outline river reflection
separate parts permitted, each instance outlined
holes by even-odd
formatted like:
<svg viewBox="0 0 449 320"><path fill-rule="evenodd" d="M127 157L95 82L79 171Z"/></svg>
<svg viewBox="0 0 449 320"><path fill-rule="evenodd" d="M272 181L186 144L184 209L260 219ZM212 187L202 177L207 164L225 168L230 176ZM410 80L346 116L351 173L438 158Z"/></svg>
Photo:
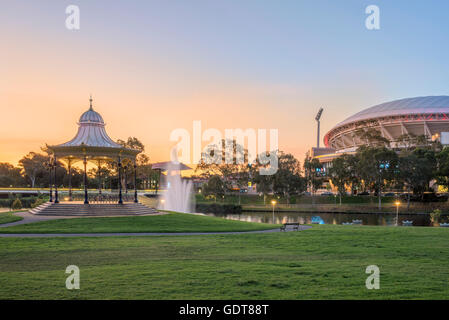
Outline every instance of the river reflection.
<svg viewBox="0 0 449 320"><path fill-rule="evenodd" d="M337 224L350 223L354 220L362 220L364 225L376 225L387 226L396 224L396 215L389 213L350 214L342 213L315 213L293 212L275 212L275 216L274 223L279 224L290 222L298 222L301 224L312 224L312 221L320 221L321 224ZM208 214L206 215L221 217L227 219L251 222L268 223L273 223L273 216L271 212L245 212L245 211L240 214ZM413 226L439 226L439 223L432 223L429 214L413 214L409 215L405 214L399 214L399 224L406 220L413 221ZM445 223L449 222L449 217L443 216L440 220L441 223Z"/></svg>

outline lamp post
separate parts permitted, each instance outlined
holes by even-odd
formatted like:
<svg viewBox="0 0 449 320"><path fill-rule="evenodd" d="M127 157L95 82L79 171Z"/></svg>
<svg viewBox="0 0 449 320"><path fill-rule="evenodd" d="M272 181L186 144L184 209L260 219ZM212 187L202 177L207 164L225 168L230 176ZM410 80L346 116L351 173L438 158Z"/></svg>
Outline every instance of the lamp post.
<svg viewBox="0 0 449 320"><path fill-rule="evenodd" d="M119 155L118 160L118 175L119 193L119 197L118 204L123 204L122 196L122 192L121 173L122 167L121 158Z"/></svg>
<svg viewBox="0 0 449 320"><path fill-rule="evenodd" d="M398 201L395 202L396 208L396 226L398 226L398 212L400 204L400 202Z"/></svg>
<svg viewBox="0 0 449 320"><path fill-rule="evenodd" d="M84 204L89 204L88 198L87 181L87 158L85 155L83 159L84 171L83 177L84 191Z"/></svg>
<svg viewBox="0 0 449 320"><path fill-rule="evenodd" d="M123 171L125 183L124 182L125 189L125 193L127 196L128 192L127 179L128 166L126 163L123 167Z"/></svg>
<svg viewBox="0 0 449 320"><path fill-rule="evenodd" d="M52 173L53 175L52 163L50 159L46 164L49 171L49 196L50 194L49 202L53 202L53 198L52 183Z"/></svg>
<svg viewBox="0 0 449 320"><path fill-rule="evenodd" d="M272 200L271 203L273 208L272 215L272 219L274 225L274 211L276 203L276 200Z"/></svg>
<svg viewBox="0 0 449 320"><path fill-rule="evenodd" d="M137 186L137 165L135 160L133 167L134 167L134 202L137 203L138 203L138 199Z"/></svg>
<svg viewBox="0 0 449 320"><path fill-rule="evenodd" d="M55 204L59 203L58 191L57 184L56 174L57 172L57 160L55 155L54 157L53 167L54 169L54 181L55 197L54 202Z"/></svg>

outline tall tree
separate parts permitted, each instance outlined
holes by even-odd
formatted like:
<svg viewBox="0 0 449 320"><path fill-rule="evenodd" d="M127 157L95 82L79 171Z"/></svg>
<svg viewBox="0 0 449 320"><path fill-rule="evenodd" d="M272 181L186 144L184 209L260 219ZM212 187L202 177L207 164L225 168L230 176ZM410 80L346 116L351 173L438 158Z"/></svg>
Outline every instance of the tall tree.
<svg viewBox="0 0 449 320"><path fill-rule="evenodd" d="M437 161L436 180L438 184L449 189L449 148L445 147L437 156L436 155Z"/></svg>
<svg viewBox="0 0 449 320"><path fill-rule="evenodd" d="M201 172L204 177L220 176L224 184L226 190L232 190L234 184L241 187L249 182L249 174L248 151L234 140L222 140L219 145L210 145L202 155L200 162L196 167L195 172Z"/></svg>
<svg viewBox="0 0 449 320"><path fill-rule="evenodd" d="M146 162L150 158L144 154L145 148L144 144L136 137L129 137L126 141L119 139L116 142L126 148L139 150L142 152L136 156L136 163L138 167L140 163L141 164ZM131 181L134 173L133 169L134 165L131 160L125 158L122 162L122 179L121 183L126 193L128 188L128 182ZM140 172L139 168L136 169Z"/></svg>
<svg viewBox="0 0 449 320"><path fill-rule="evenodd" d="M323 182L322 168L323 168L322 164L320 163L318 159L306 156L303 167L304 168L305 178L308 186L311 191L312 205L315 205L315 194L319 187L320 188Z"/></svg>
<svg viewBox="0 0 449 320"><path fill-rule="evenodd" d="M271 193L273 190L273 175L266 175L260 174L260 169L266 166L257 161L254 165L251 166L251 170L250 171L252 179L252 183L256 185L257 191L258 192L262 194L263 194L264 201L264 205L266 205L266 203L267 195Z"/></svg>
<svg viewBox="0 0 449 320"><path fill-rule="evenodd" d="M300 176L301 170L300 162L291 154L286 154L282 152L279 152L278 157L278 168L277 172L273 176L273 189L274 193L283 196L287 201L287 205L289 205L291 196L299 194L305 190L306 183L304 178Z"/></svg>
<svg viewBox="0 0 449 320"><path fill-rule="evenodd" d="M24 180L20 172L22 170L21 169L13 166L12 164L8 163L0 163L0 187L20 186L24 184Z"/></svg>
<svg viewBox="0 0 449 320"><path fill-rule="evenodd" d="M408 209L410 205L410 195L411 191L422 198L423 200L424 192L429 190L429 186L437 171L437 160L436 153L431 149L418 148L410 152L401 155L399 159L399 180L408 188L407 205Z"/></svg>
<svg viewBox="0 0 449 320"><path fill-rule="evenodd" d="M33 189L35 187L36 179L39 174L45 174L46 169L44 164L49 161L49 157L39 153L33 152L29 152L26 156L19 160L19 164L22 168L23 173L29 180Z"/></svg>
<svg viewBox="0 0 449 320"><path fill-rule="evenodd" d="M351 167L352 163L351 162L353 156L347 155L342 156L334 159L329 170L329 176L333 184L337 187L339 195L340 205L342 204L342 195L346 194L346 185L351 183L353 180L353 172Z"/></svg>
<svg viewBox="0 0 449 320"><path fill-rule="evenodd" d="M357 151L356 158L357 156L358 164L357 169L359 173L360 179L364 181L366 186L376 191L378 195L379 210L381 210L381 194L384 184L395 179L395 174L398 170L398 156L396 152L386 147L380 147L362 146Z"/></svg>
<svg viewBox="0 0 449 320"><path fill-rule="evenodd" d="M211 177L210 177L208 181L203 187L203 193L205 197L212 196L215 200L216 203L217 198L220 198L224 196L225 192L225 186L220 176L216 175L215 175Z"/></svg>

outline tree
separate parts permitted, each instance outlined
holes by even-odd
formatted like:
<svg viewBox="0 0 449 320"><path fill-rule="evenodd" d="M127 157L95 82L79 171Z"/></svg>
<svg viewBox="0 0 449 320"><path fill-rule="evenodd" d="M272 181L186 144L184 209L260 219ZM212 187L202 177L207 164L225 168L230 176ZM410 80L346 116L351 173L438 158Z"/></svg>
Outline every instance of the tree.
<svg viewBox="0 0 449 320"><path fill-rule="evenodd" d="M12 164L8 163L0 163L0 187L2 187L19 186L24 185L24 180L20 172L22 170L21 169L13 166Z"/></svg>
<svg viewBox="0 0 449 320"><path fill-rule="evenodd" d="M150 159L144 154L145 148L144 144L136 137L130 137L125 141L118 138L117 143L126 148L138 150L142 153L137 155L136 160L136 165L144 163ZM123 159L122 164L122 181L120 182L127 193L128 187L128 181L133 177L134 173L133 169L134 165L130 159Z"/></svg>
<svg viewBox="0 0 449 320"><path fill-rule="evenodd" d="M46 171L45 163L50 161L49 157L42 154L31 152L24 157L19 161L19 164L22 168L23 174L29 179L31 183L31 187L33 188L35 187L36 179L39 174L44 175Z"/></svg>
<svg viewBox="0 0 449 320"><path fill-rule="evenodd" d="M357 151L356 157L358 162L357 169L360 179L364 181L365 185L377 192L378 196L379 210L381 210L381 195L382 189L386 182L391 181L395 178L395 174L398 170L398 156L396 152L386 147L380 147L362 146Z"/></svg>
<svg viewBox="0 0 449 320"><path fill-rule="evenodd" d="M140 154L137 159L137 174L138 180L140 180L144 189L149 189L153 187L154 182L158 182L159 175L157 171L152 169L152 166L150 162L150 158L146 155L144 154Z"/></svg>
<svg viewBox="0 0 449 320"><path fill-rule="evenodd" d="M437 165L436 176L436 180L438 184L447 188L449 188L449 147L445 147L437 156Z"/></svg>
<svg viewBox="0 0 449 320"><path fill-rule="evenodd" d="M118 138L117 143L121 145L126 148L140 150L142 153L145 149L144 144L138 139L135 137L128 137L127 141L126 141L119 139Z"/></svg>
<svg viewBox="0 0 449 320"><path fill-rule="evenodd" d="M285 197L287 201L287 205L291 204L290 203L290 197L298 194L304 191L306 186L305 179L300 175L301 169L300 162L291 154L286 154L282 152L279 152L278 157L278 168L277 172L273 176L273 192L278 195Z"/></svg>
<svg viewBox="0 0 449 320"><path fill-rule="evenodd" d="M256 185L257 189L258 192L263 194L264 200L264 205L266 205L266 199L268 194L273 191L273 175L264 175L260 174L260 169L265 166L263 165L258 162L257 163L251 166L251 171L250 169L252 180L252 182Z"/></svg>
<svg viewBox="0 0 449 320"><path fill-rule="evenodd" d="M203 187L203 193L206 197L210 196L214 197L216 203L217 198L220 197L220 198L224 196L225 192L225 186L221 178L217 175L210 177L208 181Z"/></svg>
<svg viewBox="0 0 449 320"><path fill-rule="evenodd" d="M407 203L407 208L409 208L410 202L410 193L412 190L414 194L419 195L423 200L424 192L428 190L430 182L433 178L437 169L437 158L435 152L431 149L417 148L411 152L403 154L399 159L399 163L400 181L406 185L408 190Z"/></svg>
<svg viewBox="0 0 449 320"><path fill-rule="evenodd" d="M240 165L235 168L233 176L235 185L236 185L239 190L238 196L239 200L239 206L241 203L241 191L243 188L248 186L248 182L250 181L250 172L248 168L244 165Z"/></svg>
<svg viewBox="0 0 449 320"><path fill-rule="evenodd" d="M308 156L305 157L303 168L304 166L305 178L307 185L311 191L312 201L312 205L315 205L315 198L314 196L316 191L322 184L323 180L322 171L322 165L317 158L313 158L313 159Z"/></svg>
<svg viewBox="0 0 449 320"><path fill-rule="evenodd" d="M201 170L203 177L221 176L226 191L232 190L234 184L240 188L247 184L249 180L249 174L248 151L234 140L222 140L219 145L210 145L202 155L200 162L196 168L195 173Z"/></svg>
<svg viewBox="0 0 449 320"><path fill-rule="evenodd" d="M342 204L342 195L346 194L346 184L351 183L352 179L352 174L350 160L353 157L349 155L344 155L334 159L329 170L329 176L332 182L337 188L339 193L340 205Z"/></svg>
<svg viewBox="0 0 449 320"><path fill-rule="evenodd" d="M389 147L390 145L390 141L382 135L380 131L376 129L371 127L372 128L364 129L360 129L355 132L355 134L360 140L365 141L365 145L371 147Z"/></svg>
<svg viewBox="0 0 449 320"><path fill-rule="evenodd" d="M415 135L410 133L408 134L404 134L399 137L396 142L397 146L401 146L401 153L407 152L411 152L417 148L426 149L431 149L435 151L441 151L442 147L441 143L437 140L433 141L425 135Z"/></svg>
<svg viewBox="0 0 449 320"><path fill-rule="evenodd" d="M71 172L71 183L72 187L76 188L80 188L82 185L84 177L84 174L82 170L73 166L72 165ZM69 184L69 175L67 174L62 178L63 185L68 186ZM106 168L102 168L103 171Z"/></svg>

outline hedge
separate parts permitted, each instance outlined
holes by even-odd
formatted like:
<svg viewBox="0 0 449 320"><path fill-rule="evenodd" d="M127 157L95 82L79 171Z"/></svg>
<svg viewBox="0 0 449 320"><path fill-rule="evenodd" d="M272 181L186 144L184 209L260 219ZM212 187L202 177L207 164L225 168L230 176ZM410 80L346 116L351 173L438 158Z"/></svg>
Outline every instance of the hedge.
<svg viewBox="0 0 449 320"><path fill-rule="evenodd" d="M35 197L24 197L22 198L18 198L19 199L20 199L22 206L22 208L32 208L32 206L36 201L39 198ZM13 203L17 198L13 198L9 199L0 199L0 207L4 207L11 208Z"/></svg>
<svg viewBox="0 0 449 320"><path fill-rule="evenodd" d="M195 211L199 213L229 213L240 214L243 208L239 205L229 204L224 204L212 203L208 204L204 203L197 203L196 205L196 209Z"/></svg>

